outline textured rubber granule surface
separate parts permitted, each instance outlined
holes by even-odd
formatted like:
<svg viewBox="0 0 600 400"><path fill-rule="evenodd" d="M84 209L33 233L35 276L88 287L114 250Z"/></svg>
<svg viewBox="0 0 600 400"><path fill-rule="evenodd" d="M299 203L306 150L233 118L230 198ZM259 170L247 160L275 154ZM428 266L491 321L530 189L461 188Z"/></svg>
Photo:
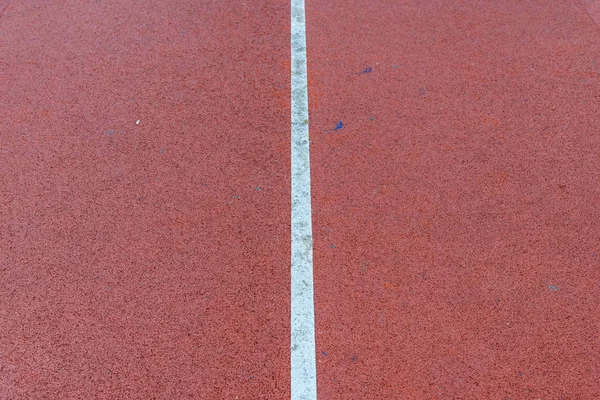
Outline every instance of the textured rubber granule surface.
<svg viewBox="0 0 600 400"><path fill-rule="evenodd" d="M271 1L28 1L0 4L0 132L0 399L174 399L181 398L228 399L289 398L289 9L286 3Z"/></svg>
<svg viewBox="0 0 600 400"><path fill-rule="evenodd" d="M600 339L600 245L600 30L577 1L377 1L307 2L307 22L313 179L318 386L322 399L600 399Z"/></svg>

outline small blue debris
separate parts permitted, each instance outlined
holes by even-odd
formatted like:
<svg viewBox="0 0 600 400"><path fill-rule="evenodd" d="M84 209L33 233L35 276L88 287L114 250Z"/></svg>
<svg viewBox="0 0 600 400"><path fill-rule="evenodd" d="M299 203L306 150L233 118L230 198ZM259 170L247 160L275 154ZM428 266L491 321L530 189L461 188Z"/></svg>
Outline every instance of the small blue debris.
<svg viewBox="0 0 600 400"><path fill-rule="evenodd" d="M326 352L322 351L321 350L321 355L325 357L327 357L327 356Z"/></svg>
<svg viewBox="0 0 600 400"><path fill-rule="evenodd" d="M111 135L115 133L115 130L111 129L109 129L104 133L107 135Z"/></svg>
<svg viewBox="0 0 600 400"><path fill-rule="evenodd" d="M262 188L258 186L257 187L256 185L255 190L260 191L262 191Z"/></svg>
<svg viewBox="0 0 600 400"><path fill-rule="evenodd" d="M426 93L426 89L422 87L420 89L420 96L422 96Z"/></svg>
<svg viewBox="0 0 600 400"><path fill-rule="evenodd" d="M371 122L372 121L375 119L372 117L369 118Z"/></svg>
<svg viewBox="0 0 600 400"><path fill-rule="evenodd" d="M522 371L521 373L520 371L518 374L519 377L522 377L523 375Z"/></svg>
<svg viewBox="0 0 600 400"><path fill-rule="evenodd" d="M356 361L357 360L357 356L355 355L354 354L351 358L352 361Z"/></svg>
<svg viewBox="0 0 600 400"><path fill-rule="evenodd" d="M334 249L335 247L336 246L332 244L331 243L330 248Z"/></svg>
<svg viewBox="0 0 600 400"><path fill-rule="evenodd" d="M552 291L558 291L560 290L560 286L548 285L548 289Z"/></svg>
<svg viewBox="0 0 600 400"><path fill-rule="evenodd" d="M364 74L372 72L372 67L367 67L359 74Z"/></svg>
<svg viewBox="0 0 600 400"><path fill-rule="evenodd" d="M397 65L393 65L393 68L397 68Z"/></svg>
<svg viewBox="0 0 600 400"><path fill-rule="evenodd" d="M343 122L339 121L341 122L338 122L335 128L328 130L324 131L326 132L330 132L339 130L343 128Z"/></svg>

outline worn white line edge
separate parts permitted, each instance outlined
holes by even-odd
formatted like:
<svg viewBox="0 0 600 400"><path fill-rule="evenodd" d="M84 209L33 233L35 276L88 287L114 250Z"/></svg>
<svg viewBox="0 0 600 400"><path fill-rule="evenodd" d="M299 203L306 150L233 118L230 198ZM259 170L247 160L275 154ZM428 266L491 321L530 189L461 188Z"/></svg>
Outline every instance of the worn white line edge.
<svg viewBox="0 0 600 400"><path fill-rule="evenodd" d="M306 46L305 9L304 0L291 0L291 210L291 400L317 400L315 331L314 314L313 249L310 174L308 113L308 96Z"/></svg>

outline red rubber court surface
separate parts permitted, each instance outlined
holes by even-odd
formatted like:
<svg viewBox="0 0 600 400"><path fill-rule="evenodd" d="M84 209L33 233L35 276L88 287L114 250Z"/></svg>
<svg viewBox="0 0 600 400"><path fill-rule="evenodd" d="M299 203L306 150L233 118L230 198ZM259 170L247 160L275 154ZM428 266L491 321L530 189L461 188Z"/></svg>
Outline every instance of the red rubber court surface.
<svg viewBox="0 0 600 400"><path fill-rule="evenodd" d="M0 0L0 399L290 399L290 3L285 1ZM383 0L330 1L306 0L318 399L497 399L600 400L600 24L600 3L594 0L503 0L499 1Z"/></svg>
<svg viewBox="0 0 600 400"><path fill-rule="evenodd" d="M289 61L289 6L278 1L29 1L1 2L0 37L0 399L248 399L289 397Z"/></svg>
<svg viewBox="0 0 600 400"><path fill-rule="evenodd" d="M316 333L319 395L327 399L600 399L600 245L600 30L578 1L372 1L343 2L307 1L307 24L315 258ZM342 121L342 129L326 132Z"/></svg>

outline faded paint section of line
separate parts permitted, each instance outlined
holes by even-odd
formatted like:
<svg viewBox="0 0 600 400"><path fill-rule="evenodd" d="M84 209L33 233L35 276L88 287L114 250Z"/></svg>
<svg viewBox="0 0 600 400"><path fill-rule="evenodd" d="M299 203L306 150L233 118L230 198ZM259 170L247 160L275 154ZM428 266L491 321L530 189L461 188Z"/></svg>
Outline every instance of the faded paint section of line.
<svg viewBox="0 0 600 400"><path fill-rule="evenodd" d="M599 29L600 27L600 0L581 0L581 2L590 17L594 22L597 26Z"/></svg>
<svg viewBox="0 0 600 400"><path fill-rule="evenodd" d="M314 308L313 251L309 148L307 75L305 13L304 0L291 0L291 195L292 199L291 216L291 400L312 400L317 399Z"/></svg>

